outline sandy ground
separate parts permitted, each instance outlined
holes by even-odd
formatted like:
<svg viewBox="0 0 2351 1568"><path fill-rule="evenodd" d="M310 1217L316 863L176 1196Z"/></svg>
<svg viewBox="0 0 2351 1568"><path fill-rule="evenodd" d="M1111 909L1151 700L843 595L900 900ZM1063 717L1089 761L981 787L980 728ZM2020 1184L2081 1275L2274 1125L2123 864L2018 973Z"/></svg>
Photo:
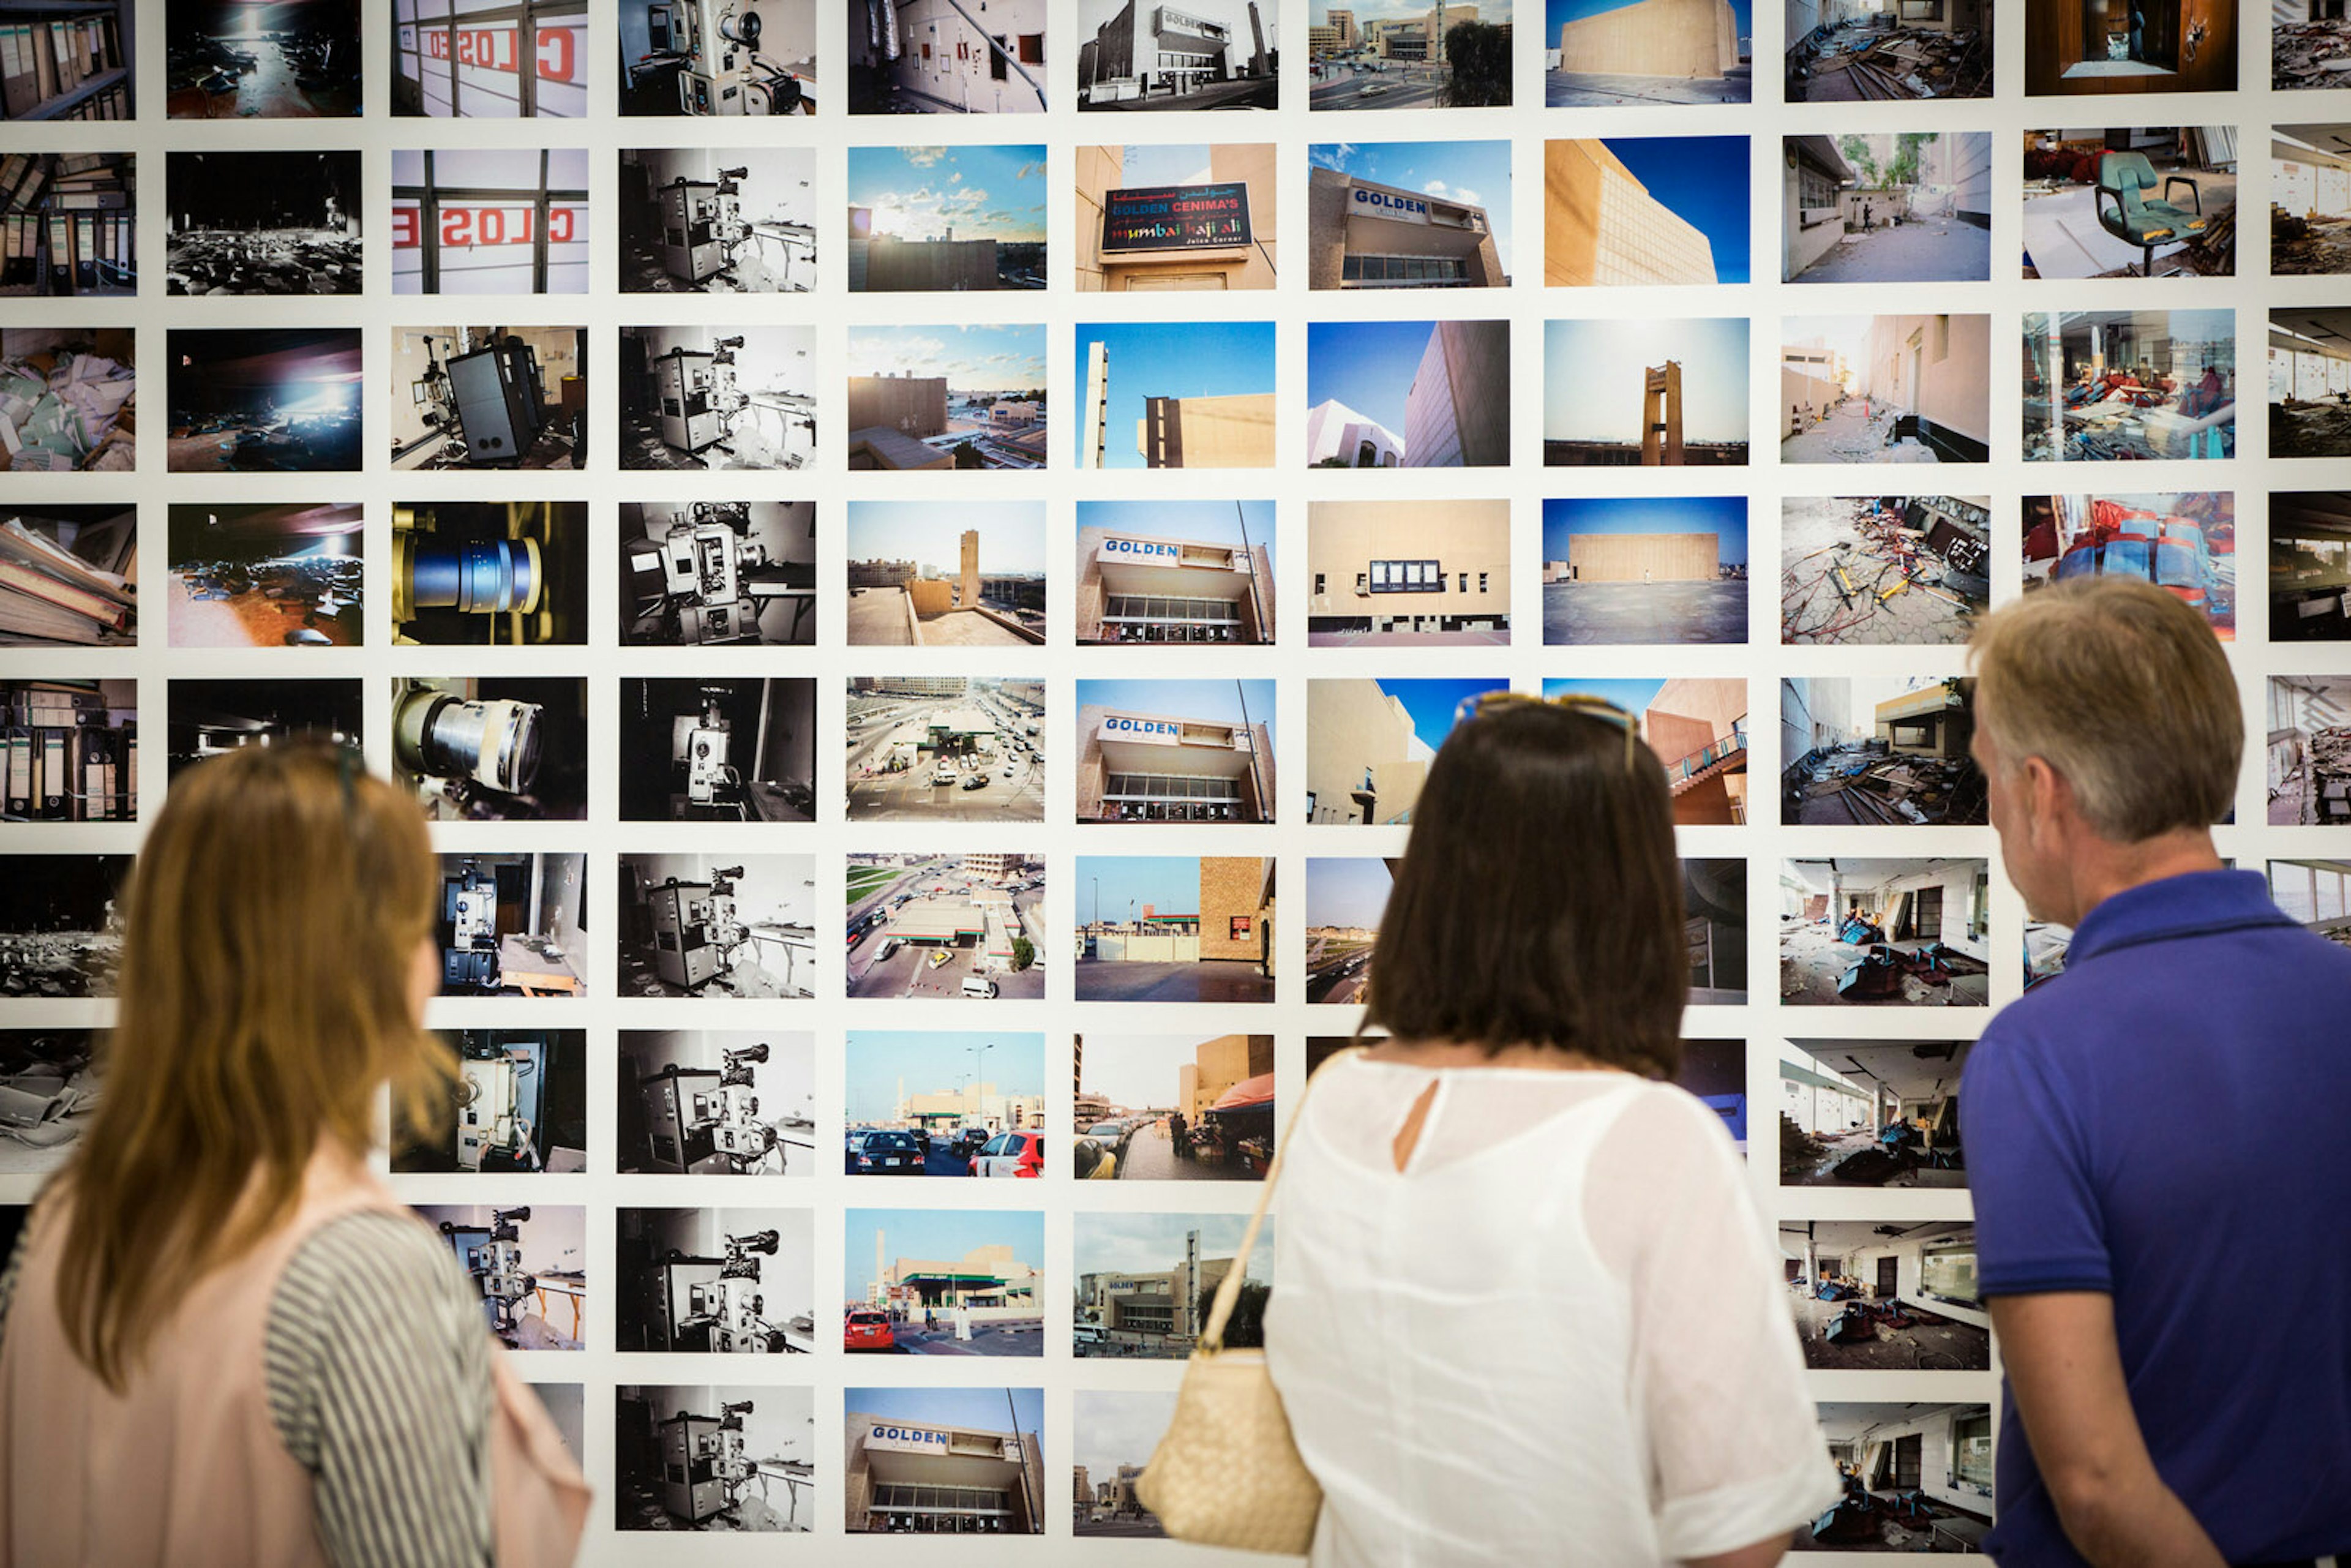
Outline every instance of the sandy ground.
<svg viewBox="0 0 2351 1568"><path fill-rule="evenodd" d="M1744 580L1659 583L1584 583L1560 581L1542 586L1543 639L1545 644L1743 643L1747 641L1749 585Z"/></svg>

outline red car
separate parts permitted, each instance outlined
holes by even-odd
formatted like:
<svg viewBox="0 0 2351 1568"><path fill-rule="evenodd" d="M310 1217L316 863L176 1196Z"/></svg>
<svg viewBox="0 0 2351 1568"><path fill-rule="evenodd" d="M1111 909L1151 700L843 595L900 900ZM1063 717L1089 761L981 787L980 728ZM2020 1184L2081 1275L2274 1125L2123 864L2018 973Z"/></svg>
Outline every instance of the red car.
<svg viewBox="0 0 2351 1568"><path fill-rule="evenodd" d="M1000 1133L982 1146L968 1163L971 1176L1041 1178L1043 1134L1034 1131Z"/></svg>
<svg viewBox="0 0 2351 1568"><path fill-rule="evenodd" d="M894 1337L888 1315L878 1310L852 1309L846 1313L844 1331L844 1351L894 1351Z"/></svg>

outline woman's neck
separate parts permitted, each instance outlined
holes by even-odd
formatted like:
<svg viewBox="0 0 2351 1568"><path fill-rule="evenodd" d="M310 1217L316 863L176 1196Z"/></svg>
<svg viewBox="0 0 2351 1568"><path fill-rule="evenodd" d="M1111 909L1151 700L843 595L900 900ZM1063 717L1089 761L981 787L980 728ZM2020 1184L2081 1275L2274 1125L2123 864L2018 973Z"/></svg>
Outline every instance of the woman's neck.
<svg viewBox="0 0 2351 1568"><path fill-rule="evenodd" d="M1365 1053L1372 1059L1427 1069L1476 1068L1532 1069L1566 1071L1625 1071L1580 1051L1529 1042L1517 1042L1494 1051L1481 1042L1388 1039L1371 1047Z"/></svg>

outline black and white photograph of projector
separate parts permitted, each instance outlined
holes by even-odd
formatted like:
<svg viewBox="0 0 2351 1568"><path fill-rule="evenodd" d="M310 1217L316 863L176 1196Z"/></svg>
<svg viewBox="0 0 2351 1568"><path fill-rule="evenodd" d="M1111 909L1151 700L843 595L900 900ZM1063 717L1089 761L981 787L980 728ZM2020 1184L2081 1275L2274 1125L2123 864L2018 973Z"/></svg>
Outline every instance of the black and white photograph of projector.
<svg viewBox="0 0 2351 1568"><path fill-rule="evenodd" d="M808 1208L623 1208L615 1211L615 1263L620 1292L616 1349L625 1352L749 1354L813 1354L814 1348L814 1214Z"/></svg>
<svg viewBox="0 0 2351 1568"><path fill-rule="evenodd" d="M763 470L803 468L813 462L816 451L815 333L811 326L748 328L727 336L706 325L621 329L621 468L649 470Z"/></svg>
<svg viewBox="0 0 2351 1568"><path fill-rule="evenodd" d="M584 501L440 502L395 503L392 508L392 642L398 645L513 646L585 643L588 620L585 546L589 508Z"/></svg>
<svg viewBox="0 0 2351 1568"><path fill-rule="evenodd" d="M442 1030L442 1037L458 1059L458 1078L452 1083L448 1110L428 1133L393 1150L390 1166L398 1172L462 1172L492 1174L584 1171L586 1167L585 1030Z"/></svg>
<svg viewBox="0 0 2351 1568"><path fill-rule="evenodd" d="M816 254L813 148L623 149L620 155L622 245L619 287L629 293L805 293L814 287Z"/></svg>
<svg viewBox="0 0 2351 1568"><path fill-rule="evenodd" d="M587 811L586 681L578 677L394 677L391 706L394 782L415 798L431 821L583 820Z"/></svg>
<svg viewBox="0 0 2351 1568"><path fill-rule="evenodd" d="M622 0L618 9L621 79L619 109L623 116L734 116L813 115L817 110L815 0Z"/></svg>
<svg viewBox="0 0 2351 1568"><path fill-rule="evenodd" d="M396 329L392 332L390 432L393 469L465 467L574 469L584 465L587 452L586 329L566 327L426 326Z"/></svg>
<svg viewBox="0 0 2351 1568"><path fill-rule="evenodd" d="M584 1207L538 1204L502 1208L486 1205L415 1205L415 1212L438 1229L481 1294L485 1316L494 1336L510 1349L574 1351L583 1349L589 1308L585 1266L586 1213Z"/></svg>
<svg viewBox="0 0 2351 1568"><path fill-rule="evenodd" d="M650 997L812 998L815 969L815 858L811 855L739 855L723 866L700 854L623 854L619 857L620 994Z"/></svg>
<svg viewBox="0 0 2351 1568"><path fill-rule="evenodd" d="M623 1384L615 1388L612 1479L615 1529L626 1531L772 1532L810 1531L816 1513L813 1390L806 1386L754 1385L690 1386Z"/></svg>
<svg viewBox="0 0 2351 1568"><path fill-rule="evenodd" d="M800 822L814 821L812 786L816 723L813 679L622 679L620 689L620 818L624 821Z"/></svg>
<svg viewBox="0 0 2351 1568"><path fill-rule="evenodd" d="M619 1037L620 1091L617 1105L616 1160L620 1174L811 1176L815 1133L813 1034L806 1031L670 1030L622 1030Z"/></svg>
<svg viewBox="0 0 2351 1568"><path fill-rule="evenodd" d="M620 503L619 516L622 559L620 579L622 642L632 644L689 646L731 643L813 644L816 632L816 506L809 501L695 501L688 503Z"/></svg>

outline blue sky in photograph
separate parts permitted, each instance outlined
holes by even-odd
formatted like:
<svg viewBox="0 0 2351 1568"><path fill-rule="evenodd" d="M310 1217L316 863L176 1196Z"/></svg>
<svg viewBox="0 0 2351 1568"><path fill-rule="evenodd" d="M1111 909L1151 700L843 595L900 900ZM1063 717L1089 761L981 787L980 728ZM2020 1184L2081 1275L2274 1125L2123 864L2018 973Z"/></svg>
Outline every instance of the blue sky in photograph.
<svg viewBox="0 0 2351 1568"><path fill-rule="evenodd" d="M1747 559L1747 501L1742 496L1687 497L1587 497L1546 499L1542 505L1542 559L1552 561L1568 560L1568 536L1577 533L1718 533L1719 561L1743 564Z"/></svg>
<svg viewBox="0 0 2351 1568"><path fill-rule="evenodd" d="M1099 917L1105 922L1123 922L1135 915L1146 903L1165 914L1198 914L1199 864L1196 856L1080 856L1077 860L1072 895L1076 921L1082 923Z"/></svg>
<svg viewBox="0 0 2351 1568"><path fill-rule="evenodd" d="M1041 1433L1043 1396L1040 1388L854 1387L845 1388L845 1413L913 1423L967 1427L981 1431Z"/></svg>
<svg viewBox="0 0 2351 1568"><path fill-rule="evenodd" d="M982 1048L977 1058L980 1078L1006 1094L1031 1095L1044 1092L1043 1035L1013 1031L900 1031L851 1030L847 1036L846 1096L848 1118L852 1123L887 1120L894 1112L898 1082L904 1079L908 1095L959 1091L974 1071L973 1047Z"/></svg>
<svg viewBox="0 0 2351 1568"><path fill-rule="evenodd" d="M1157 502L1079 500L1076 519L1078 528L1097 528L1134 534L1238 547L1243 543L1242 525L1245 519L1248 544L1264 547L1269 563L1275 563L1275 506L1271 500L1211 501L1170 499Z"/></svg>
<svg viewBox="0 0 2351 1568"><path fill-rule="evenodd" d="M1384 860L1375 857L1311 858L1307 862L1305 916L1308 928L1330 926L1376 928L1392 884L1392 877Z"/></svg>
<svg viewBox="0 0 2351 1568"><path fill-rule="evenodd" d="M1080 680L1075 684L1079 708L1092 706L1141 714L1240 725L1246 703L1248 723L1273 725L1276 683L1269 678L1237 682L1226 680Z"/></svg>
<svg viewBox="0 0 2351 1568"><path fill-rule="evenodd" d="M954 1263L983 1245L1010 1245L1013 1260L1043 1269L1043 1214L1038 1210L849 1208L844 1215L845 1283L852 1300L866 1301L874 1280L874 1232L882 1230L883 1266L902 1258Z"/></svg>
<svg viewBox="0 0 2351 1568"><path fill-rule="evenodd" d="M1416 739L1434 751L1441 746L1452 727L1457 708L1465 697L1489 691L1509 688L1507 676L1486 679L1387 679L1375 682L1382 693L1401 701L1413 723Z"/></svg>
<svg viewBox="0 0 2351 1568"><path fill-rule="evenodd" d="M1549 48L1556 48L1561 29L1564 24L1624 8L1636 0L1546 0L1544 36ZM1752 32L1752 0L1730 0L1738 35L1743 39L1750 38Z"/></svg>
<svg viewBox="0 0 2351 1568"><path fill-rule="evenodd" d="M1690 441L1740 441L1749 439L1747 317L1696 319L1564 319L1545 322L1543 437L1638 443L1640 439L1646 369L1670 361L1681 361L1685 439Z"/></svg>
<svg viewBox="0 0 2351 1568"><path fill-rule="evenodd" d="M1274 328L1270 321L1253 322L1078 323L1074 331L1075 377L1072 385L1081 399L1086 396L1089 345L1100 340L1108 345L1108 385L1104 466L1141 469L1144 465L1134 436L1147 397L1197 397L1272 392L1275 389Z"/></svg>
<svg viewBox="0 0 2351 1568"><path fill-rule="evenodd" d="M1317 143L1308 147L1310 165L1328 168L1353 176L1483 208L1504 273L1513 275L1511 245L1510 145L1506 140L1376 143Z"/></svg>
<svg viewBox="0 0 2351 1568"><path fill-rule="evenodd" d="M1383 425L1401 442L1405 434L1406 404L1411 385L1433 330L1432 321L1311 322L1308 324L1307 406L1311 409L1333 399Z"/></svg>
<svg viewBox="0 0 2351 1568"><path fill-rule="evenodd" d="M1547 697L1573 694L1600 697L1637 716L1646 713L1647 706L1665 684L1664 680L1547 678L1541 683L1541 695Z"/></svg>
<svg viewBox="0 0 2351 1568"><path fill-rule="evenodd" d="M848 374L945 376L951 397L975 392L996 392L1045 388L1047 383L1044 356L1045 329L1040 323L997 326L856 326L848 329Z"/></svg>
<svg viewBox="0 0 2351 1568"><path fill-rule="evenodd" d="M1745 137L1604 138L1604 144L1642 183L1652 197L1702 232L1709 241L1719 284L1742 284L1750 281L1750 199L1748 172L1749 139Z"/></svg>
<svg viewBox="0 0 2351 1568"><path fill-rule="evenodd" d="M968 529L978 530L980 570L988 572L1044 572L1045 507L1041 501L880 502L852 500L848 505L847 549L850 559L908 559L950 570L959 566L962 534Z"/></svg>
<svg viewBox="0 0 2351 1568"><path fill-rule="evenodd" d="M852 147L848 153L848 205L871 209L873 235L912 239L943 238L951 225L961 238L1042 243L1047 238L1047 149L1041 144L942 147Z"/></svg>

